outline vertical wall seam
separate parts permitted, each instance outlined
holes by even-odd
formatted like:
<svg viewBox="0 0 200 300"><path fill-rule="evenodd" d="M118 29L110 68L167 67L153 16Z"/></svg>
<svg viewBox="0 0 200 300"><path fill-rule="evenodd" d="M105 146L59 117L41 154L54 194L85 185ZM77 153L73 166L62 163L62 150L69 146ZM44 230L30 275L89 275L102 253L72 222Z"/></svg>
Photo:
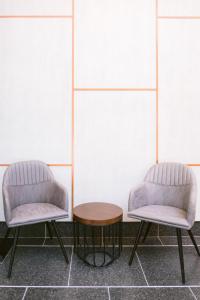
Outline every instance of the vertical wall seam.
<svg viewBox="0 0 200 300"><path fill-rule="evenodd" d="M156 30L156 163L160 162L159 161L159 136L159 131L158 124L159 120L158 111L158 78L158 45L158 0L156 0L156 14L155 18L156 20L155 24Z"/></svg>
<svg viewBox="0 0 200 300"><path fill-rule="evenodd" d="M75 3L74 4L75 0L72 0L72 194L71 205L73 210L74 204L74 90L74 82L75 78L74 77L74 37L74 17L75 11L74 7Z"/></svg>

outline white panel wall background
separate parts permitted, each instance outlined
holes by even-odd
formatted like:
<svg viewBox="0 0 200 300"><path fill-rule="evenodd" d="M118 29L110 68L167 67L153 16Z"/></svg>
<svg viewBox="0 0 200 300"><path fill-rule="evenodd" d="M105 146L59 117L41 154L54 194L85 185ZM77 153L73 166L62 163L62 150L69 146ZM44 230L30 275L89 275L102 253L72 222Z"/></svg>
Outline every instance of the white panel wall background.
<svg viewBox="0 0 200 300"><path fill-rule="evenodd" d="M200 76L200 62L199 58L200 42L198 38L200 31L200 2L196 0L40 0L0 0L0 101L1 105L0 116L0 185L7 165L17 160L40 159L49 164L55 176L68 190L70 209L70 221L72 206L89 201L108 201L122 206L124 210L124 220L126 220L127 205L129 190L143 179L145 173L152 164L161 161L180 161L192 166L200 183L200 143L198 139L200 130L199 105L198 99L200 95L198 80ZM2 198L0 198L0 219L4 220ZM196 220L200 220L200 200L198 196L198 212Z"/></svg>

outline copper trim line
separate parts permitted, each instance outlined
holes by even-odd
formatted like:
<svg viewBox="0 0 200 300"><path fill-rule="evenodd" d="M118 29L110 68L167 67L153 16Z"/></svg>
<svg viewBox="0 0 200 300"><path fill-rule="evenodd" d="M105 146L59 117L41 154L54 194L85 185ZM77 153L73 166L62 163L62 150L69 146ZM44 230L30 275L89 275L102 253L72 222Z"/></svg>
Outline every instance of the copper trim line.
<svg viewBox="0 0 200 300"><path fill-rule="evenodd" d="M74 88L75 91L142 91L140 92L146 91L150 91L155 92L156 90L156 88Z"/></svg>
<svg viewBox="0 0 200 300"><path fill-rule="evenodd" d="M48 19L72 19L72 16L68 15L2 15L1 14L0 19L24 19L22 18L27 19L43 19L41 18Z"/></svg>
<svg viewBox="0 0 200 300"><path fill-rule="evenodd" d="M72 164L64 164L54 163L51 163L47 164L48 166L53 167L72 167ZM7 167L11 165L11 163L7 163L3 164L0 164L0 167Z"/></svg>
<svg viewBox="0 0 200 300"><path fill-rule="evenodd" d="M72 210L74 207L74 59L75 55L74 54L74 38L75 40L74 31L74 10L75 12L74 5L74 0L72 0Z"/></svg>
<svg viewBox="0 0 200 300"><path fill-rule="evenodd" d="M190 20L194 19L192 20L196 19L200 19L200 16L158 16L158 19L192 19Z"/></svg>
<svg viewBox="0 0 200 300"><path fill-rule="evenodd" d="M159 161L159 99L158 90L159 86L158 75L159 70L158 63L159 65L158 54L158 0L156 0L156 163L160 162Z"/></svg>

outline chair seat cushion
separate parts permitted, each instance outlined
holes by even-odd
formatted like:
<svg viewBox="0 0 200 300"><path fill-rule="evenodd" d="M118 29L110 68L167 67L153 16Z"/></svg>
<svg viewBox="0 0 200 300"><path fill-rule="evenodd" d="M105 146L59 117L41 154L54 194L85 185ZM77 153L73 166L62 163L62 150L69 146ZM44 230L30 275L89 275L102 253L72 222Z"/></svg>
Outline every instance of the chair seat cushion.
<svg viewBox="0 0 200 300"><path fill-rule="evenodd" d="M68 215L67 211L64 210L52 204L48 203L32 203L28 204L24 204L19 206L12 210L12 217L8 224L9 226L10 227L23 225L37 223L50 220L54 220L67 217Z"/></svg>
<svg viewBox="0 0 200 300"><path fill-rule="evenodd" d="M190 226L187 220L187 214L185 210L170 206L154 205L147 205L149 206L144 206L133 210L128 213L128 216L134 218L150 222L162 224L185 229L190 229Z"/></svg>

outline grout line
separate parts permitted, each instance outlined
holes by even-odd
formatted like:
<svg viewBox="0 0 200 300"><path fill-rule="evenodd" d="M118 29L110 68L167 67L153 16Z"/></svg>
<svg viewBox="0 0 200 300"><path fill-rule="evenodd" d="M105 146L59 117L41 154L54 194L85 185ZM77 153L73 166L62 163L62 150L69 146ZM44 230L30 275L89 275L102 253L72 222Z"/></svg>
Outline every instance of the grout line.
<svg viewBox="0 0 200 300"><path fill-rule="evenodd" d="M26 287L24 294L22 298L22 300L24 300L28 289L28 287Z"/></svg>
<svg viewBox="0 0 200 300"><path fill-rule="evenodd" d="M43 236L20 236L19 239L33 239L38 238L42 239L46 236L45 235ZM176 238L176 235L163 235L159 236L162 237L166 238L164 237ZM150 238L155 238L159 235L148 235L147 239ZM73 236L61 236L61 238L73 238ZM134 237L130 236L123 236L123 238L127 238L132 239L130 238L135 238L135 235ZM182 239L183 238L187 237L189 239L188 235L182 235ZM200 235L194 235L194 237L199 238L200 238ZM8 239L12 239L13 237L11 236L9 237L8 238ZM5 236L0 236L1 239L5 238L3 237ZM56 236L53 236L53 239L56 239Z"/></svg>
<svg viewBox="0 0 200 300"><path fill-rule="evenodd" d="M108 288L108 287L113 289L116 288L120 288L125 289L129 288L136 289L149 289L164 288L162 289L169 288L180 288L178 289L185 288L199 288L200 286L200 285L177 285L171 286L173 285L165 285L159 286L161 285L155 286L151 285L147 286L148 285L128 286L130 285L124 286L116 286L118 285L111 286L113 285L108 286L102 285L96 286L92 285L88 286L80 286L76 285L72 286L66 286L46 285L48 286L41 285L37 286L17 285L0 285L0 288L34 288L32 289L52 288L65 289L72 288L70 289L75 288L92 289L92 288L96 289L101 288Z"/></svg>
<svg viewBox="0 0 200 300"><path fill-rule="evenodd" d="M191 287L188 287L190 291L194 298L195 299L197 300L197 298L193 291L192 291Z"/></svg>
<svg viewBox="0 0 200 300"><path fill-rule="evenodd" d="M159 224L157 224L158 226L157 238L160 242L163 247L164 245L159 235Z"/></svg>
<svg viewBox="0 0 200 300"><path fill-rule="evenodd" d="M109 286L108 289L108 300L111 300L110 291Z"/></svg>
<svg viewBox="0 0 200 300"><path fill-rule="evenodd" d="M72 265L73 255L74 250L73 252L74 248L73 246L72 248L71 252L72 250L71 254L70 265L68 279L68 287L70 283L70 281L71 269Z"/></svg>
<svg viewBox="0 0 200 300"><path fill-rule="evenodd" d="M149 283L148 282L144 271L140 260L138 255L136 251L136 255L140 266L145 280L147 285L148 287L149 285Z"/></svg>
<svg viewBox="0 0 200 300"><path fill-rule="evenodd" d="M45 231L43 245L41 246L44 246L46 241L46 224L44 224L45 226Z"/></svg>
<svg viewBox="0 0 200 300"><path fill-rule="evenodd" d="M0 265L4 263L4 262L8 256L12 248L12 245L8 252L4 258L2 262L0 262ZM17 244L17 246L18 246L18 245Z"/></svg>
<svg viewBox="0 0 200 300"><path fill-rule="evenodd" d="M153 245L155 244L148 244L144 245L141 244L137 246L141 248L156 247L162 247L160 248L167 247L165 248L170 247L178 247L178 245L176 244L167 245L163 244L164 245L157 244ZM54 248L61 247L58 244L50 245L51 244L47 245L49 244L42 245L44 244L38 245L34 245L20 244L16 246L19 247L48 247L46 248L56 247ZM127 245L123 245L123 248L130 248L132 247L131 243L129 246L129 244ZM72 247L75 245L71 244L64 244L65 247ZM191 244L187 245L183 245L183 247L195 247ZM113 246L112 245L108 245L109 248ZM200 247L200 244L197 245ZM92 247L91 245L90 247Z"/></svg>
<svg viewBox="0 0 200 300"><path fill-rule="evenodd" d="M162 246L165 246L160 237L158 235L157 237L160 242Z"/></svg>
<svg viewBox="0 0 200 300"><path fill-rule="evenodd" d="M35 236L20 236L19 239L37 239L35 238L42 239L46 237L44 236L37 236L39 237ZM162 235L159 237L163 237L166 238L164 237L176 238L176 235ZM158 237L158 235L148 235L147 239L150 238L154 238ZM64 239L69 238L73 238L73 236L62 236L60 237ZM130 236L123 236L123 238L132 239L130 238L135 238L135 235L134 237ZM189 238L188 235L182 235L182 238ZM194 235L194 237L199 238L200 238L200 235ZM7 238L9 239L13 239L13 237L11 236L9 237ZM5 236L0 236L0 239L3 239L4 237ZM56 236L53 236L53 239L56 239Z"/></svg>

